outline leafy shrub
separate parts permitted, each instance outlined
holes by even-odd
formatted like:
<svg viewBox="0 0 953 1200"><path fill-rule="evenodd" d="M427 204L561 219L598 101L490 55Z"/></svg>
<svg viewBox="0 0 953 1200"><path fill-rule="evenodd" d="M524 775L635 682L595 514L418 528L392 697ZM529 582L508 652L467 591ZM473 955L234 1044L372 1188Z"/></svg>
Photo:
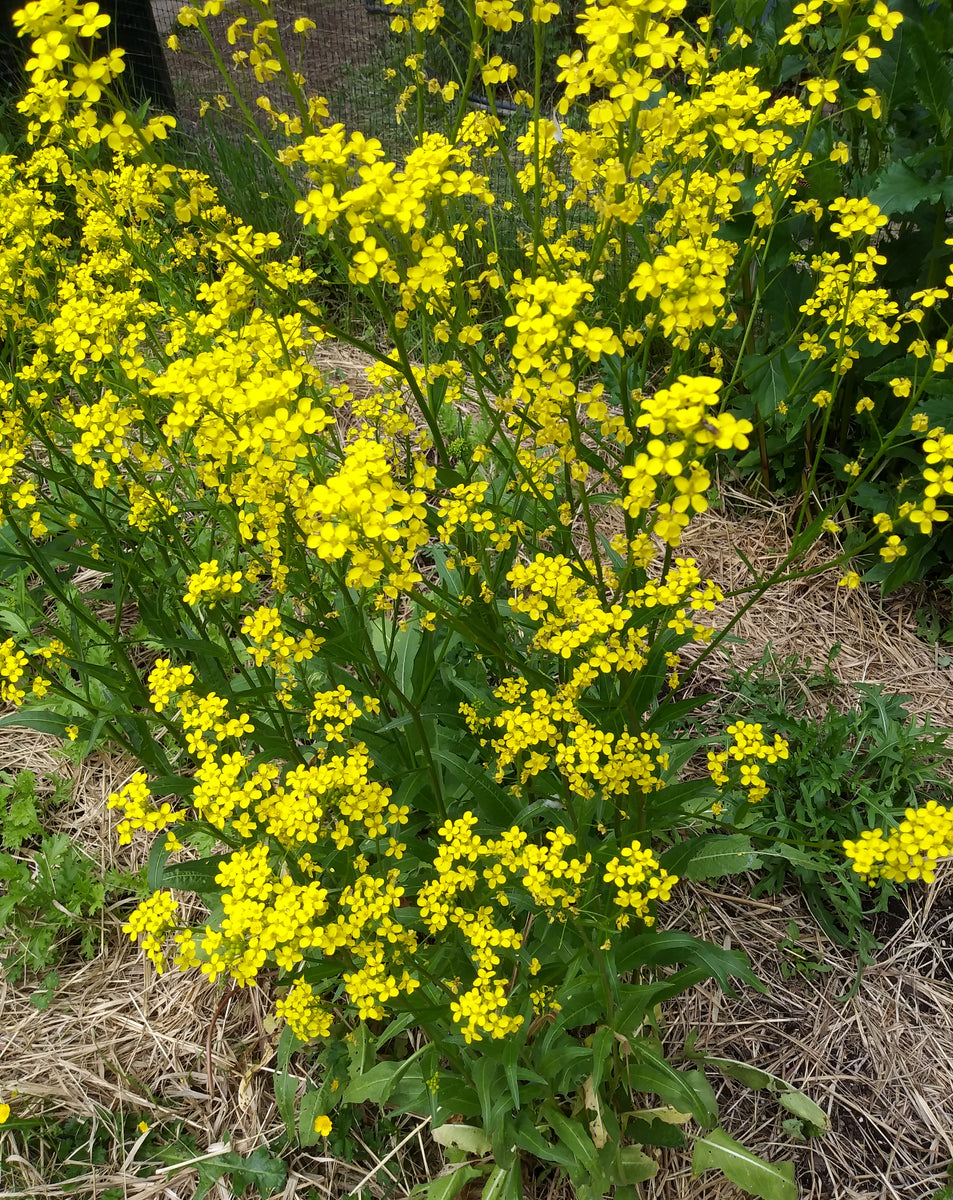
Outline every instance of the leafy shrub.
<svg viewBox="0 0 953 1200"><path fill-rule="evenodd" d="M714 464L748 447L754 424L733 412L743 385L733 368L756 321L756 281L778 227L807 218L790 199L829 118L813 99L842 69L861 70L880 7L837 3L844 33L823 79L779 97L758 85L756 69L720 72L714 52L677 24L681 0L586 9L577 31L584 47L559 64L563 94L552 117L541 110L540 69L509 134L495 114L495 91L511 73L491 50L506 0L468 11L490 113L451 97L445 135L424 131L399 169L373 140L333 124L290 66L265 0L231 26L239 63L288 100L272 136L248 121L269 160L308 180L295 206L309 237L376 306L389 337L359 393L324 379L313 357L315 341L359 342L329 318L326 292L304 260L282 253L281 237L236 220L204 176L162 159L169 118L134 119L114 104L121 54L89 61L86 42L103 22L93 4L37 0L16 18L32 40L31 87L21 104L33 153L2 159L4 512L9 566L40 580L19 632L0 645L0 698L85 747L110 737L143 765L111 800L121 842L150 833L149 893L124 926L161 971L169 963L244 987L275 978L283 1033L275 1097L288 1127L307 1145L334 1134L364 1102L428 1115L438 1137L490 1148L486 1195L518 1195L522 1153L567 1173L579 1196L628 1195L659 1166L645 1146L680 1144L690 1114L696 1170L717 1167L760 1196L794 1196L793 1166L765 1164L721 1131L703 1056L662 1050L655 1008L708 977L727 991L754 981L744 957L655 923L679 878L708 877L740 857L715 820L723 808L764 801L789 747L782 736L743 716L708 741L708 776L688 779L690 703L676 700L690 643L711 643L720 589L679 552L685 526L707 506ZM837 375L862 343L881 344L896 316L878 289L873 235L886 218L867 200L833 195L821 213L840 249L817 269L818 300L804 321ZM895 844L873 832L854 853L857 873L928 876L944 844L929 833L950 814L934 807ZM922 379L896 424L828 506L800 521L789 560L751 590L753 600L787 573L907 433ZM953 435L932 434L919 508L896 518L932 528L953 460ZM315 1086L299 1097L290 1055L313 1041ZM896 559L905 548L886 513L865 543ZM207 902L206 920L186 925L175 892L187 890ZM224 0L209 0L179 17L204 33ZM774 1084L812 1129L824 1129L824 1113ZM511 188L499 205L488 180L496 163ZM810 33L814 0L785 36ZM503 253L515 230L518 268ZM524 14L544 26L551 5Z"/></svg>
<svg viewBox="0 0 953 1200"><path fill-rule="evenodd" d="M929 801L946 804L952 787L941 766L949 757L945 732L909 714L904 707L909 697L888 694L878 685L855 684L856 704L844 713L832 705L821 719L806 713L806 694L794 681L801 679L812 693L830 681L794 659L769 668L766 662L729 682L728 690L739 697L743 712L755 710L789 742L790 752L784 776L758 806L739 805L723 819L754 839L761 874L755 893L779 891L784 884L795 878L821 928L836 942L853 946L866 956L877 943L869 918L885 909L896 889L889 883L874 893L843 860L843 842L857 839L864 830L888 825L896 813L919 809Z"/></svg>
<svg viewBox="0 0 953 1200"><path fill-rule="evenodd" d="M755 422L758 443L737 465L775 491L800 494L812 504L814 488L838 490L845 472L876 457L880 465L853 491L852 511L863 516L897 510L897 496L916 505L916 455L908 438L899 439L881 456L883 432L909 418L911 396L917 395L914 429L949 425L953 412L944 351L951 343L949 212L953 209L950 133L953 122L953 12L948 5L909 0L870 15L876 30L864 74L830 70L851 31L850 7L818 6L798 38L786 37L794 1L739 0L718 8L719 36L728 43L720 65L735 68L757 65L761 81L778 95L813 87L809 102L823 108L826 117L814 128L788 220L776 221L750 279L751 313L744 340L724 348L738 387L737 411ZM876 287L864 291L864 306L872 314L881 288L882 336L851 338L853 319L846 321L849 349L817 335L805 319L831 273L824 256L837 253L842 237L821 215L839 195L872 200L883 214L874 242L877 258ZM864 576L891 589L950 561L947 541L915 526L905 538L906 554L873 566ZM864 537L859 527L851 535L857 545ZM817 77L829 79L822 92Z"/></svg>
<svg viewBox="0 0 953 1200"><path fill-rule="evenodd" d="M32 976L42 976L42 985L31 998L36 1007L45 1008L58 981L57 967L69 952L91 959L99 949L101 931L98 919L108 894L128 890L134 881L113 871L104 878L96 863L63 833L47 835L44 829L51 807L69 793L66 781L57 781L51 801L38 800L35 773L24 769L16 775L0 771L0 886L0 962L10 982L26 982Z"/></svg>

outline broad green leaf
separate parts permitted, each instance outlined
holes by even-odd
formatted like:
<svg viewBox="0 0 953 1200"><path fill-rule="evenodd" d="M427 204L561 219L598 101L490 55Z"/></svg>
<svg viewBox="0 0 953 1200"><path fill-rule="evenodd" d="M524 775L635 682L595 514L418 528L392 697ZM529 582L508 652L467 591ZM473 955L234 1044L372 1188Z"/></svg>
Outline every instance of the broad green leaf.
<svg viewBox="0 0 953 1200"><path fill-rule="evenodd" d="M659 1168L659 1163L644 1152L640 1146L633 1145L620 1148L617 1153L614 1165L614 1184L624 1186L631 1186L654 1178Z"/></svg>
<svg viewBox="0 0 953 1200"><path fill-rule="evenodd" d="M469 1165L461 1165L450 1172L426 1183L417 1185L409 1194L408 1200L453 1200L469 1182L480 1177L481 1171Z"/></svg>
<svg viewBox="0 0 953 1200"><path fill-rule="evenodd" d="M935 204L942 199L949 205L953 200L953 179L945 178L928 181L919 175L904 161L895 161L876 174L873 187L867 191L867 198L888 215L913 212L921 203Z"/></svg>
<svg viewBox="0 0 953 1200"><path fill-rule="evenodd" d="M323 1139L323 1135L316 1131L315 1122L318 1117L327 1115L325 1111L327 1101L322 1090L315 1089L306 1091L300 1102L298 1117L298 1137L300 1145L304 1147L319 1144Z"/></svg>
<svg viewBox="0 0 953 1200"><path fill-rule="evenodd" d="M749 838L742 835L735 835L716 833L688 839L665 853L660 860L665 870L683 879L699 880L720 878L732 874L761 867L759 857L753 849Z"/></svg>
<svg viewBox="0 0 953 1200"><path fill-rule="evenodd" d="M578 1164L594 1172L598 1170L598 1156L596 1148L586 1129L579 1121L565 1116L552 1102L547 1102L540 1108L540 1115L550 1126L556 1135Z"/></svg>
<svg viewBox="0 0 953 1200"><path fill-rule="evenodd" d="M70 722L68 718L58 713L42 710L25 709L15 711L0 719L0 728L14 726L49 733L61 738L66 736L66 727Z"/></svg>
<svg viewBox="0 0 953 1200"><path fill-rule="evenodd" d="M455 784L462 786L472 799L473 806L479 816L493 825L503 828L510 826L520 814L520 803L477 764L470 764L459 756L445 749L433 748L431 754L434 760L446 768L449 779Z"/></svg>
<svg viewBox="0 0 953 1200"><path fill-rule="evenodd" d="M289 1137L293 1137L295 1130L295 1118L294 1114L295 1102L300 1081L298 1077L280 1069L275 1071L274 1078L274 1086L276 1105Z"/></svg>
<svg viewBox="0 0 953 1200"><path fill-rule="evenodd" d="M287 1167L281 1159L273 1157L263 1145L245 1160L236 1154L239 1163L231 1168L232 1183L235 1194L239 1196L252 1184L256 1187L261 1197L268 1197L282 1189L287 1177Z"/></svg>
<svg viewBox="0 0 953 1200"><path fill-rule="evenodd" d="M459 1150L468 1155L483 1156L491 1151L491 1142L480 1127L467 1124L445 1124L431 1130L430 1136L438 1144L447 1148Z"/></svg>
<svg viewBox="0 0 953 1200"><path fill-rule="evenodd" d="M357 1104L369 1101L379 1104L385 1103L403 1075L428 1047L424 1046L411 1056L399 1062L391 1061L379 1062L351 1080L344 1093L343 1103Z"/></svg>
<svg viewBox="0 0 953 1200"><path fill-rule="evenodd" d="M692 1167L694 1177L709 1169L718 1169L732 1182L746 1191L765 1200L798 1200L793 1163L771 1164L746 1149L719 1128L694 1143Z"/></svg>

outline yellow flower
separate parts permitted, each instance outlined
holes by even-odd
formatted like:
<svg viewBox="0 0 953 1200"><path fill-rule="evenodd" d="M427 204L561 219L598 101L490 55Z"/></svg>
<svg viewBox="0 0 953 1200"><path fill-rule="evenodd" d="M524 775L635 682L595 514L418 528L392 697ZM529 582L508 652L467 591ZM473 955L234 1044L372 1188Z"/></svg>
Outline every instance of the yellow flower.
<svg viewBox="0 0 953 1200"><path fill-rule="evenodd" d="M856 589L859 585L861 581L860 575L855 571L848 571L843 577L838 580L838 587L845 587L849 589Z"/></svg>
<svg viewBox="0 0 953 1200"><path fill-rule="evenodd" d="M326 1137L330 1135L333 1127L330 1118L326 1115L321 1115L314 1119L314 1131L322 1137Z"/></svg>
<svg viewBox="0 0 953 1200"><path fill-rule="evenodd" d="M137 1128L139 1132L144 1134L148 1132L150 1127L148 1123L144 1119L138 1123Z"/></svg>
<svg viewBox="0 0 953 1200"><path fill-rule="evenodd" d="M9 1104L4 1103L0 1105L0 1125L4 1124L9 1118L11 1110Z"/></svg>

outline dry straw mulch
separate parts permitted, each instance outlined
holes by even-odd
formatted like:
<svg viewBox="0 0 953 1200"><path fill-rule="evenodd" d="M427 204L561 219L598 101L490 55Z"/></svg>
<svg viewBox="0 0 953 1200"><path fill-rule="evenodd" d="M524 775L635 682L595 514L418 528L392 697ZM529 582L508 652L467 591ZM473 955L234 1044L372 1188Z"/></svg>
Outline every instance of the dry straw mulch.
<svg viewBox="0 0 953 1200"><path fill-rule="evenodd" d="M744 949L768 991L727 999L713 986L701 986L665 1013L668 1043L676 1053L693 1031L706 1053L747 1061L800 1087L830 1115L831 1131L823 1138L800 1143L781 1127L786 1114L772 1097L712 1074L728 1133L769 1158L795 1160L801 1196L810 1200L927 1200L942 1184L953 1153L953 972L953 871L946 866L933 886L910 888L905 903L878 930L885 944L858 984L855 960L823 938L799 896L752 900L743 877L712 887L687 886L668 921L721 945ZM221 1152L225 1137L242 1154L273 1143L283 1129L273 1100L275 1033L268 1018L269 996L256 989L238 992L220 1009L223 991L197 974L156 976L119 934L123 908L104 917L99 958L66 967L49 1009L39 1013L30 1003L31 989L0 982L0 1089L20 1092L15 1115L42 1113L53 1126L74 1115L108 1127L119 1113L191 1135L199 1155ZM835 642L842 646L833 668L844 684L838 703L851 704L854 681L878 682L911 696L910 709L953 727L951 673L915 634L915 593L881 600L870 591L845 592L829 572L782 586L743 616L734 632L743 641L706 659L693 686L707 691L723 689L730 656L740 667L759 661L768 642L778 663L794 652L823 664ZM78 769L57 760L50 738L8 728L0 733L0 769L74 772L73 802L59 811L60 826L104 866L136 866L136 848L117 849L106 798L126 781L135 764L98 754ZM195 1191L195 1171L136 1165L128 1143L66 1185L51 1183L50 1166L33 1141L11 1131L3 1134L5 1158L0 1197L98 1196L112 1186L132 1200L188 1200ZM408 1118L376 1176L365 1178L380 1161L358 1143L353 1164L330 1159L318 1147L292 1155L283 1197L405 1196L415 1182L439 1170L440 1156L418 1119ZM737 547L763 571L785 548L787 512L749 507L745 512L707 514L696 522L686 548L728 591L748 581ZM733 1200L743 1194L713 1174L692 1180L688 1155L666 1151L658 1178L644 1187L645 1200ZM784 943L793 920L808 966L796 972ZM569 1190L542 1179L530 1192L565 1200ZM231 1195L223 1181L210 1195Z"/></svg>

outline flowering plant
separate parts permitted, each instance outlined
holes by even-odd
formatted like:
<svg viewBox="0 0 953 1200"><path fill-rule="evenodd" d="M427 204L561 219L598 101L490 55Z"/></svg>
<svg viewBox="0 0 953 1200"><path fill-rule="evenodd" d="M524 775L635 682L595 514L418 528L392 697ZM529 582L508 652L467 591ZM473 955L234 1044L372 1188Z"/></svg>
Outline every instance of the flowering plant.
<svg viewBox="0 0 953 1200"><path fill-rule="evenodd" d="M234 220L207 179L160 154L172 118L137 119L115 103L123 53L91 56L103 18L94 2L33 0L15 18L32 45L24 113L29 153L0 158L0 288L4 301L2 502L12 560L43 584L24 594L24 628L0 647L2 699L87 748L106 735L143 765L112 798L121 842L152 833L148 896L125 924L160 972L169 963L244 987L275 979L283 1023L277 1102L304 1142L347 1128L349 1106L368 1100L427 1115L437 1129L462 1116L495 1163L485 1194L518 1194L520 1152L567 1171L580 1196L628 1195L659 1166L649 1151L694 1118L696 1167L717 1166L762 1195L793 1196L793 1168L765 1165L718 1129L714 1096L696 1057L665 1057L657 1006L706 978L755 984L743 957L656 923L679 880L745 869L757 861L749 838L713 830L766 795L787 743L743 718L707 747L680 731L693 702L678 695L723 593L679 547L693 515L705 511L717 459L748 448L753 422L732 412L740 380L726 365L756 318L750 283L809 163L827 81L774 98L750 68L721 72L713 46L679 23L684 0L625 0L584 10L578 49L558 60L562 97L551 117L540 112L541 65L506 137L494 91L511 73L490 51L506 21L530 20L539 65L554 4L476 3L466 9L490 112L472 112L451 92L447 134L418 129L415 147L398 166L377 141L335 123L291 63L266 0L228 26L238 65L267 87L261 124L226 71L234 103L286 180L305 228L378 309L388 337L359 393L320 371L315 344L359 341L327 319L315 272L272 234ZM872 237L883 218L868 200L835 197L822 213L845 247L821 260L807 318L835 374L853 355L854 338L888 336ZM848 15L832 70L870 55L873 4L837 4ZM321 1083L298 1102L289 1054L318 1043ZM789 561L752 592L784 575L830 521L831 508L802 520ZM440 4L395 5L396 20L425 35ZM178 17L209 37L225 0L206 0ZM196 891L209 915L186 924L175 891ZM774 1080L778 1095L824 1126L820 1109ZM953 460L953 436L933 430L930 463ZM795 41L823 4L808 0L787 33ZM881 846L869 838L857 867L868 871ZM697 749L708 749L707 771L685 772ZM928 487L919 520L940 520ZM877 459L854 472L845 495L873 470ZM430 92L415 55L413 87ZM884 513L868 545L893 527ZM907 411L883 448L909 428ZM77 569L100 584L82 593Z"/></svg>

